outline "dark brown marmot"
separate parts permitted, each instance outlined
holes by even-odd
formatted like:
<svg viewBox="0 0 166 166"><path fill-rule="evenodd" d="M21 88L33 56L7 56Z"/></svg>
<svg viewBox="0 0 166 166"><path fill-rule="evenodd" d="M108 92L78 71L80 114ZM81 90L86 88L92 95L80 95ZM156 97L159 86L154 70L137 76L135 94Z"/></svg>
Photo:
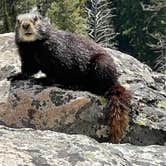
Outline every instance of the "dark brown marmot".
<svg viewBox="0 0 166 166"><path fill-rule="evenodd" d="M110 141L113 143L117 143L122 136L124 130L128 124L128 113L130 101L130 96L128 92L118 82L118 75L112 58L107 53L104 49L94 42L79 35L74 34L62 31L55 29L49 24L47 20L39 15L29 14L18 15L16 26L16 32L15 39L18 49L22 65L21 68L21 72L16 75L10 77L11 81L12 80L26 79L36 73L40 70L45 73L47 77L53 79L56 83L68 86L69 85L78 85L93 93L105 96L108 100L108 107L109 111L108 118L108 123L110 127Z"/></svg>

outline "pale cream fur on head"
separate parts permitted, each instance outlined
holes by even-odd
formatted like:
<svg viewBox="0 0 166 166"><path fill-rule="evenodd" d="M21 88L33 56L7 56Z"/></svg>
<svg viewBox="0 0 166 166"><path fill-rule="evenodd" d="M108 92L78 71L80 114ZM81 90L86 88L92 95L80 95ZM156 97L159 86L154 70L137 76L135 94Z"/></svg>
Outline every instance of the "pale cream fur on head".
<svg viewBox="0 0 166 166"><path fill-rule="evenodd" d="M38 32L38 26L42 24L42 17L40 15L36 14L26 13L28 14L22 14L18 15L16 23L16 29L19 36L19 40L27 42L29 41L30 42L34 41L41 38L41 36Z"/></svg>

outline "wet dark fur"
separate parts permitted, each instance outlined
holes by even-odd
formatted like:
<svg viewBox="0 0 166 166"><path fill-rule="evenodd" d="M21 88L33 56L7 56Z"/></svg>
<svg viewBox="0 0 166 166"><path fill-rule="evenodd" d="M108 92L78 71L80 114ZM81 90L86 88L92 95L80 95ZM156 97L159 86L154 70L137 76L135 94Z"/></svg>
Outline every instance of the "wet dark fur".
<svg viewBox="0 0 166 166"><path fill-rule="evenodd" d="M92 41L88 40L81 36L74 34L58 30L53 28L48 23L43 21L43 24L37 27L38 29L38 33L42 34L43 38L41 40L37 40L33 42L21 42L17 33L18 29L16 29L16 42L21 60L22 64L22 72L13 77L12 79L20 79L27 78L32 75L36 73L40 70L45 73L48 77L52 78L56 83L64 85L79 85L89 91L96 94L103 95L108 99L109 111L108 119L108 123L110 127L110 138L111 142L116 143L122 137L124 129L127 127L128 121L128 112L130 100L130 96L126 90L117 82L118 76L113 60L109 54L101 47Z"/></svg>

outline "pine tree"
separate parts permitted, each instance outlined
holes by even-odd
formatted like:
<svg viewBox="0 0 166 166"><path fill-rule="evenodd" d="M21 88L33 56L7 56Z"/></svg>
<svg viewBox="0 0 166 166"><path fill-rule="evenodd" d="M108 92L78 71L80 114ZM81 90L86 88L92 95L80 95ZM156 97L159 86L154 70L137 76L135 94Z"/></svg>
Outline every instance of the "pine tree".
<svg viewBox="0 0 166 166"><path fill-rule="evenodd" d="M166 74L166 36L160 36L158 37L158 41L157 45L155 45L153 46L154 50L158 55L158 57L157 57L155 62L154 69L159 72L162 72Z"/></svg>
<svg viewBox="0 0 166 166"><path fill-rule="evenodd" d="M1 0L0 3L0 22L3 21L3 25L1 26L0 27L0 32L5 33L3 32L7 32L14 31L15 27L16 16L19 14L28 12L35 6L36 0L24 0L26 1L18 0L12 0L14 1L8 0Z"/></svg>
<svg viewBox="0 0 166 166"><path fill-rule="evenodd" d="M85 33L86 28L85 21L85 20L82 15L83 11L83 7L84 1L76 0L69 0L61 1L57 0L52 3L50 8L47 10L47 14L46 15L50 18L52 23L59 29L65 30L67 31L81 33Z"/></svg>
<svg viewBox="0 0 166 166"><path fill-rule="evenodd" d="M41 15L45 16L48 8L50 7L52 2L54 2L54 0L36 0L36 5L38 9L38 11Z"/></svg>
<svg viewBox="0 0 166 166"><path fill-rule="evenodd" d="M11 30L11 26L10 19L7 6L6 0L1 1L3 2L3 16L4 14L3 21L3 32L10 32Z"/></svg>
<svg viewBox="0 0 166 166"><path fill-rule="evenodd" d="M115 30L118 34L117 36L118 48L120 51L125 52L132 55L141 61L147 64L154 69L158 69L156 67L154 68L157 59L161 59L162 56L164 61L163 51L165 46L161 46L162 40L166 40L162 37L166 36L166 5L165 0L134 0L136 1L130 0L112 0L113 6L115 7L115 11L116 17L114 21L115 25ZM159 68L159 63L157 61L158 65Z"/></svg>
<svg viewBox="0 0 166 166"><path fill-rule="evenodd" d="M102 46L106 47L115 48L116 43L115 41L116 33L115 33L113 24L112 20L113 16L111 6L111 2L109 2L106 0L89 0L87 4L87 9L86 7L87 14L88 20L87 18L88 33L91 39L92 38L96 43L100 43Z"/></svg>
<svg viewBox="0 0 166 166"><path fill-rule="evenodd" d="M157 71L162 72L166 72L166 5L165 1L161 0L151 0L147 3L148 2L141 2L141 6L142 6L144 12L149 13L150 13L150 15L147 26L147 33L151 36L153 40L148 42L148 44L153 51L157 56L157 57L155 60L153 68ZM153 42L154 41L156 42Z"/></svg>

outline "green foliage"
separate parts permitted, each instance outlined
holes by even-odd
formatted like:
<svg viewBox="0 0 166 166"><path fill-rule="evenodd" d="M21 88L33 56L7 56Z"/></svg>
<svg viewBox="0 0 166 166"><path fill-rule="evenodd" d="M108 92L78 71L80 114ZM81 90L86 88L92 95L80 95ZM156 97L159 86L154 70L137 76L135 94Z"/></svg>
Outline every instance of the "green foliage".
<svg viewBox="0 0 166 166"><path fill-rule="evenodd" d="M148 64L152 67L153 67L159 55L159 50L158 44L160 40L161 37L166 36L166 27L165 29L166 21L166 11L165 2L162 0L134 0L136 1L130 0L112 0L113 4L116 9L116 16L114 20L115 24L115 31L119 34L117 37L119 48L120 51L126 52L134 56L139 59L139 60Z"/></svg>
<svg viewBox="0 0 166 166"><path fill-rule="evenodd" d="M8 32L12 31L10 19L7 11L5 11L3 21L3 26L4 24L3 28L4 32Z"/></svg>
<svg viewBox="0 0 166 166"><path fill-rule="evenodd" d="M1 26L0 27L0 32L3 33L7 32L14 31L15 25L15 20L17 15L21 13L29 12L35 5L36 0L23 0L25 1L19 0L12 0L14 1L8 0L2 0L0 3L1 7L0 8L0 21L3 21L3 25Z"/></svg>
<svg viewBox="0 0 166 166"><path fill-rule="evenodd" d="M48 10L46 14L51 20L51 21L58 29L62 29L67 31L81 33L85 33L86 28L85 24L85 20L82 15L83 13L84 7L83 9L84 1L82 0L67 0L61 1L57 0L52 3L50 8Z"/></svg>
<svg viewBox="0 0 166 166"><path fill-rule="evenodd" d="M3 26L4 31L10 32L11 30L11 26L9 14L7 10L7 6L5 0L4 3L4 16L3 20L4 28Z"/></svg>
<svg viewBox="0 0 166 166"><path fill-rule="evenodd" d="M9 14L7 8L8 10L6 0L2 0L1 2L1 6L0 10L2 15L3 15L3 17L0 21L1 21L0 29L1 27L1 32L5 33L6 32L10 32L11 30L11 24Z"/></svg>
<svg viewBox="0 0 166 166"><path fill-rule="evenodd" d="M110 48L115 48L116 46L116 42L115 40L116 34L114 30L114 27L112 19L113 15L112 14L111 2L109 2L106 0L98 1L100 0L88 0L87 3L87 9L86 7L87 13L87 18L88 34L96 43L100 43L102 46Z"/></svg>

